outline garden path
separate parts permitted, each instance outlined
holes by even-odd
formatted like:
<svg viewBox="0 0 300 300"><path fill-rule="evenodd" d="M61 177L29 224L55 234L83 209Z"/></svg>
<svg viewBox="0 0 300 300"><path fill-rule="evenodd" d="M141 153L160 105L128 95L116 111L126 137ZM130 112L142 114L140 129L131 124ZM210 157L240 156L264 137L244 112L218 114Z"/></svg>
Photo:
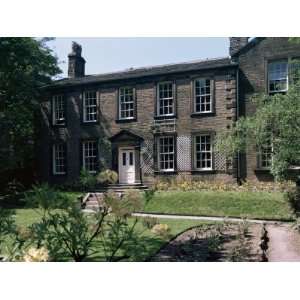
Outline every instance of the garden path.
<svg viewBox="0 0 300 300"><path fill-rule="evenodd" d="M295 230L291 228L291 225L287 224L274 225L270 224L266 228L268 232L269 242L269 248L267 254L269 262L291 262L296 261L300 262L300 234Z"/></svg>

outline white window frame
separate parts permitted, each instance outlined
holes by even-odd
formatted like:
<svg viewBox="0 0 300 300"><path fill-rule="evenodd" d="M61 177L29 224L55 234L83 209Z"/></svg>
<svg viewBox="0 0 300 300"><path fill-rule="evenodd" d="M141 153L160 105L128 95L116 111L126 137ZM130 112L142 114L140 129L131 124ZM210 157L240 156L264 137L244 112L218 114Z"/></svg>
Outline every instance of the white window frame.
<svg viewBox="0 0 300 300"><path fill-rule="evenodd" d="M289 60L287 59L282 59L278 60L270 61L268 63L267 69L268 75L267 73L268 81L268 92L271 96L272 95L279 93L284 93L288 91L289 85ZM275 90L271 91L270 89L271 79L271 75L270 68L272 65L281 64L283 63L286 63L286 76L284 77L278 78L278 79L283 81L284 79L286 82L286 88L281 90ZM273 79L272 81L277 81ZM273 73L276 73L274 70Z"/></svg>
<svg viewBox="0 0 300 300"><path fill-rule="evenodd" d="M64 96L62 95L56 95L52 96L52 124L55 125L65 125L65 105ZM62 116L59 115L62 114Z"/></svg>
<svg viewBox="0 0 300 300"><path fill-rule="evenodd" d="M82 141L82 164L83 168L89 172L89 173L93 174L97 173L97 150L98 144L97 140L84 140L86 141ZM94 166L95 164L95 170L91 170L87 169L87 166L86 159L94 159L95 161ZM86 150L87 150L87 152L92 151L91 149L87 149L86 148L86 146L91 144L91 143L95 144L95 146L94 151L95 151L94 155L90 155L90 153L86 156Z"/></svg>
<svg viewBox="0 0 300 300"><path fill-rule="evenodd" d="M97 122L98 108L98 104L97 106L98 100L98 95L97 91L89 90L91 91L84 91L83 94L83 122L86 123L93 123ZM91 99L95 99L95 104L88 103L88 105L86 104L87 100L91 101ZM90 97L86 97L91 93L95 93L95 98ZM90 115L94 115L94 119L88 119L88 115L89 117ZM96 111L87 113L87 110L91 110L90 111L94 110Z"/></svg>
<svg viewBox="0 0 300 300"><path fill-rule="evenodd" d="M259 152L259 161L258 165L259 169L264 170L270 170L271 166L272 166L273 156L273 144L269 145L271 146L266 147L262 147ZM270 156L270 159L263 159L263 156L268 157L266 156ZM269 163L269 167L268 165L263 165L263 162L267 162Z"/></svg>
<svg viewBox="0 0 300 300"><path fill-rule="evenodd" d="M196 134L194 137L194 168L195 170L204 171L209 171L213 170L213 134L209 133L199 133L201 134ZM202 153L206 153L204 154L210 153L210 159L205 158L204 160L206 161L210 161L210 167L197 167L198 160L197 159L197 154L200 154L200 166L202 163L201 155ZM208 136L210 137L210 150L201 150L201 141L201 137L205 137ZM200 151L197 151L197 145L198 145L197 141L197 137L199 137L200 139Z"/></svg>
<svg viewBox="0 0 300 300"><path fill-rule="evenodd" d="M158 167L159 171L164 172L174 172L175 170L175 154L176 156L175 147L175 142L176 144L175 136L171 135L166 135L162 136L159 136L157 140L158 158ZM165 155L163 156L169 155L173 155L173 168L161 168L161 164L162 160L161 159L161 155ZM163 152L161 152L161 140L166 139L168 139L171 138L173 139L173 151ZM163 163L166 164L166 161L170 162L168 163L168 165L171 161L172 160L164 160Z"/></svg>
<svg viewBox="0 0 300 300"><path fill-rule="evenodd" d="M193 112L196 114L201 114L212 113L213 111L213 103L212 84L212 80L209 78L196 78L194 81L194 101ZM201 86L200 89L199 87L200 92L198 95L197 92L197 82L205 81L205 89L206 87L206 81L209 81L209 93L207 93L201 94ZM210 110L201 110L202 102L202 99L200 98L204 97L205 101L204 103L205 107L208 103L207 101L206 103L206 97L208 97L209 95L209 100ZM199 106L200 104L200 109L198 112L197 109L197 98L199 98L200 101Z"/></svg>
<svg viewBox="0 0 300 300"><path fill-rule="evenodd" d="M175 116L175 96L174 98L175 90L175 86L174 82L170 81L166 81L164 82L159 82L157 85L157 116ZM172 97L160 97L161 86L166 85L168 84L172 86L171 87ZM164 102L168 102L172 101L172 106L169 105L165 106L165 105L162 107L168 107L167 111L169 111L171 106L172 108L173 113L161 114L160 113L161 103L161 99Z"/></svg>
<svg viewBox="0 0 300 300"><path fill-rule="evenodd" d="M118 107L119 113L119 119L122 120L130 120L135 118L135 95L134 88L130 87L123 87L119 88L119 98L118 102L119 108ZM132 112L132 116L126 117L122 117L122 111L128 112ZM132 105L132 110L131 108L129 109L122 110L122 104L127 105ZM133 100L129 101L125 97L128 96L130 97L130 94ZM131 94L124 92L127 91L129 91L127 90L131 90ZM122 101L122 97L124 97L123 102Z"/></svg>
<svg viewBox="0 0 300 300"><path fill-rule="evenodd" d="M56 143L58 144L53 144L52 151L52 166L53 174L56 175L65 175L66 173L66 149L64 144L62 143ZM65 171L56 171L58 170L58 166L63 166L63 167ZM63 156L59 158L57 154L60 154L63 153ZM57 149L58 147L62 147L61 149ZM60 164L57 163L60 162Z"/></svg>

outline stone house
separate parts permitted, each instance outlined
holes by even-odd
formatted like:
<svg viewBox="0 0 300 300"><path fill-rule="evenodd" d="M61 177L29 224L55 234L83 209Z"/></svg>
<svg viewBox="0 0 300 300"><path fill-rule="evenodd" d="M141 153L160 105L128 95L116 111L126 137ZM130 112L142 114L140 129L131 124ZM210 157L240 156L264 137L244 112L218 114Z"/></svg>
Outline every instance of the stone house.
<svg viewBox="0 0 300 300"><path fill-rule="evenodd" d="M255 108L250 102L251 96L257 92L273 93L286 91L288 87L288 60L300 55L300 45L291 44L287 38L255 38L235 37L230 39L229 57L133 69L107 74L85 75L85 60L81 54L81 47L75 42L69 55L68 78L56 81L44 89L44 96L41 102L41 115L37 142L39 173L40 179L52 183L66 183L77 179L82 168L94 173L107 169L113 169L119 174L119 184L150 184L157 180L181 178L191 178L195 180L219 180L233 182L240 180L272 180L269 172L270 154L267 150L257 151L255 145L250 145L246 155L240 155L233 161L229 161L221 154L214 151L214 140L217 133L231 126L240 116L251 114Z"/></svg>

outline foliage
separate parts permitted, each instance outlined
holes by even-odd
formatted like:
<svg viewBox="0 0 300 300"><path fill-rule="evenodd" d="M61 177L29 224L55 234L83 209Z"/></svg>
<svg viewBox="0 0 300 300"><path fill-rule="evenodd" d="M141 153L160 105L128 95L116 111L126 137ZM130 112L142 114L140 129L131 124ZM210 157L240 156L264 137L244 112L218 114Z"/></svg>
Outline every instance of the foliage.
<svg viewBox="0 0 300 300"><path fill-rule="evenodd" d="M32 247L28 249L24 255L23 260L26 262L45 262L49 261L49 255L48 251L45 247L37 248Z"/></svg>
<svg viewBox="0 0 300 300"><path fill-rule="evenodd" d="M135 227L138 219L132 224L127 219L139 204L141 196L133 191L129 191L122 200L115 194L111 192L105 195L101 208L97 213L88 215L83 212L78 205L74 204L67 208L59 211L53 209L47 205L47 212L41 220L31 225L30 229L32 234L32 242L36 248L45 247L49 252L50 258L57 260L62 256L70 257L75 261L84 261L96 253L104 253L104 260L111 261L121 260L129 257L129 252L133 254L136 243L132 241L136 238Z"/></svg>
<svg viewBox="0 0 300 300"><path fill-rule="evenodd" d="M40 87L51 82L51 77L61 72L57 65L57 58L53 55L53 51L47 46L48 39L39 39L23 37L0 37L0 55L2 58L0 62L0 130L1 134L0 139L1 148L0 155L0 164L3 170L10 170L31 165L34 154L33 149L34 133L34 122L35 116L38 112L41 93Z"/></svg>
<svg viewBox="0 0 300 300"><path fill-rule="evenodd" d="M151 188L144 191L144 197L146 205L154 196L156 191L156 189L155 188Z"/></svg>
<svg viewBox="0 0 300 300"><path fill-rule="evenodd" d="M115 184L118 180L118 173L115 172L115 171L107 169L101 172L97 175L97 182L104 184Z"/></svg>
<svg viewBox="0 0 300 300"><path fill-rule="evenodd" d="M3 249L3 245L7 237L12 235L14 234L16 229L15 224L13 217L13 211L7 210L0 208L0 255L2 255Z"/></svg>
<svg viewBox="0 0 300 300"><path fill-rule="evenodd" d="M151 230L151 232L160 236L164 238L168 238L170 234L170 227L166 224L156 224L156 226L155 224Z"/></svg>
<svg viewBox="0 0 300 300"><path fill-rule="evenodd" d="M96 176L95 176L90 173L85 169L83 168L80 173L79 182L83 190L85 190L94 189L97 183L97 179Z"/></svg>
<svg viewBox="0 0 300 300"><path fill-rule="evenodd" d="M292 189L290 189L286 194L285 192L285 197L290 204L296 214L299 214L300 210L300 193L299 191L300 187L298 186L297 186Z"/></svg>
<svg viewBox="0 0 300 300"><path fill-rule="evenodd" d="M142 219L142 222L143 226L144 226L148 229L152 229L157 223L158 225L158 221L157 218L150 217L146 217Z"/></svg>
<svg viewBox="0 0 300 300"><path fill-rule="evenodd" d="M88 218L78 206L73 205L69 208L60 212L48 212L48 219L43 219L41 222L33 224L31 228L33 233L33 240L36 244L37 248L43 246L47 248L51 257L56 260L60 256L65 253L77 262L85 260L91 253L94 239L98 236L103 225L104 219L108 214L107 210L100 212L96 215L93 215Z"/></svg>
<svg viewBox="0 0 300 300"><path fill-rule="evenodd" d="M271 182L249 182L245 181L240 185L227 182L223 181L205 181L183 180L173 180L169 181L160 181L155 183L154 190L157 191L232 191L241 192L245 191L254 192L284 192L288 191L294 187L295 183L291 181ZM150 198L154 197L155 192L154 191Z"/></svg>
<svg viewBox="0 0 300 300"><path fill-rule="evenodd" d="M287 94L282 94L268 95L262 94L254 96L252 100L256 107L255 113L251 116L240 118L231 129L226 130L220 133L217 138L216 147L217 151L223 152L228 156L232 157L238 152L245 152L250 145L256 145L259 150L272 145L272 156L270 172L274 175L275 179L280 180L287 178L289 168L299 163L300 151L300 104L299 100L300 94L300 83L296 82L290 85Z"/></svg>
<svg viewBox="0 0 300 300"><path fill-rule="evenodd" d="M26 192L25 193L25 199L29 207L40 208L43 212L44 215L49 209L64 208L69 207L71 199L64 194L50 186L46 183L41 183L43 184L33 185L32 189Z"/></svg>

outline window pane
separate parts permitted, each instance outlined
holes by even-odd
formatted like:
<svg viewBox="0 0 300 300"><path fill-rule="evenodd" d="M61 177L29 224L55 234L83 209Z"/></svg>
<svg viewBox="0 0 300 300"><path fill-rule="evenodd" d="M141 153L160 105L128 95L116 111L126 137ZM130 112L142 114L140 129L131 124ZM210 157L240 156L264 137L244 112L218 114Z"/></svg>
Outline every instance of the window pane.
<svg viewBox="0 0 300 300"><path fill-rule="evenodd" d="M120 88L119 93L119 115L121 119L127 119L134 118L134 92L133 88Z"/></svg>
<svg viewBox="0 0 300 300"><path fill-rule="evenodd" d="M158 155L159 159L159 166L160 170L165 171L173 171L174 169L174 137L160 137L158 141L158 147L159 151Z"/></svg>
<svg viewBox="0 0 300 300"><path fill-rule="evenodd" d="M65 123L65 118L64 103L64 99L62 95L56 95L58 96L53 96L52 102L53 101L52 105L53 111L53 123L54 125L63 124Z"/></svg>
<svg viewBox="0 0 300 300"><path fill-rule="evenodd" d="M89 122L96 121L97 119L97 93L94 91L84 92L84 120L85 122Z"/></svg>
<svg viewBox="0 0 300 300"><path fill-rule="evenodd" d="M206 112L211 112L212 110L212 104L211 85L211 81L208 79L197 79L199 80L195 80L195 99L194 108L195 112L199 113Z"/></svg>
<svg viewBox="0 0 300 300"><path fill-rule="evenodd" d="M86 141L84 142L83 143L83 166L87 171L92 172L96 172L97 160L97 142L95 141Z"/></svg>
<svg viewBox="0 0 300 300"><path fill-rule="evenodd" d="M64 144L55 144L53 147L53 173L56 174L65 174L66 172L66 156Z"/></svg>
<svg viewBox="0 0 300 300"><path fill-rule="evenodd" d="M200 169L212 169L212 151L211 136L209 135L198 135L200 136L195 136L195 168Z"/></svg>
<svg viewBox="0 0 300 300"><path fill-rule="evenodd" d="M173 84L171 83L162 83L158 84L158 101L157 99L158 107L158 114L162 116L165 115L172 115L174 114L174 110L173 91Z"/></svg>
<svg viewBox="0 0 300 300"><path fill-rule="evenodd" d="M287 91L288 87L288 63L285 59L285 61L281 61L273 62L268 64L268 75L269 89L269 93L273 94L279 92L283 92Z"/></svg>

